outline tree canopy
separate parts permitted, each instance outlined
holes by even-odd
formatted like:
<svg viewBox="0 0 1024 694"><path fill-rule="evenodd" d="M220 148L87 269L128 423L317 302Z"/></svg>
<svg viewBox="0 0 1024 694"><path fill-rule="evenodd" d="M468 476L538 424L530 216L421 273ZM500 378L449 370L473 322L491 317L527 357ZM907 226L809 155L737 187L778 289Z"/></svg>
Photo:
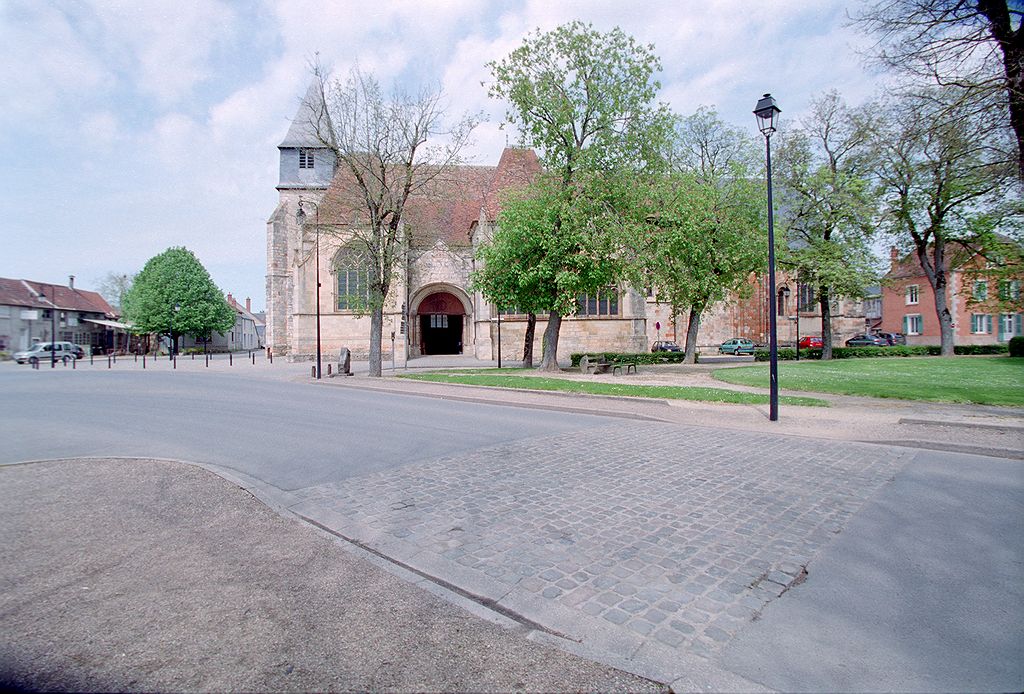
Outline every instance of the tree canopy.
<svg viewBox="0 0 1024 694"><path fill-rule="evenodd" d="M501 229L491 243L495 246L520 242L531 243L533 253L518 252L511 248L488 251L508 259L532 259L532 265L519 268L516 284L525 281L537 294L536 306L549 312L541 369L557 370L557 347L562 316L574 312L579 294L596 293L619 279L614 244L626 214L624 206L634 199L628 188L638 175L655 172L662 163L661 150L671 121L666 107L654 103L660 85L653 76L661 67L651 45L643 46L617 28L604 34L581 22L572 22L549 32L534 32L506 58L489 64L494 78L489 95L509 101L505 122L518 126L523 143L537 150L549 175L525 198L519 198L498 218ZM527 241L529 233L541 233L538 241Z"/></svg>
<svg viewBox="0 0 1024 694"><path fill-rule="evenodd" d="M123 301L123 319L132 324L136 332L169 335L175 344L179 335L208 336L212 331L223 332L228 330L235 324L235 312L228 304L204 267L191 251L183 247L173 247L150 259L136 276L130 289L125 293Z"/></svg>

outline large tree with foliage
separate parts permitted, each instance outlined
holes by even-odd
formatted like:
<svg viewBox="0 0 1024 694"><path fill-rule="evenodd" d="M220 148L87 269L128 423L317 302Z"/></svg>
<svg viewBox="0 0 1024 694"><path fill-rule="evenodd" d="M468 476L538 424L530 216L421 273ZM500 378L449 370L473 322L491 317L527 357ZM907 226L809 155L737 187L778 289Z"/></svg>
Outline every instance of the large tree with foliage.
<svg viewBox="0 0 1024 694"><path fill-rule="evenodd" d="M820 308L824 359L830 359L832 347L831 313L832 302L841 297L862 297L867 286L877 281L878 274L870 244L874 229L875 201L869 179L870 128L869 108L849 108L834 91L814 100L807 116L797 127L784 134L777 159L780 220L785 231L786 246L782 263L795 268L801 282L812 286Z"/></svg>
<svg viewBox="0 0 1024 694"><path fill-rule="evenodd" d="M915 79L918 85L947 87L943 101L955 107L957 113L970 117L986 111L988 121L1002 124L1006 114L1016 140L1018 173L1024 180L1024 24L1024 5L1006 0L874 0L857 16L857 21L879 38L874 54L878 63Z"/></svg>
<svg viewBox="0 0 1024 694"><path fill-rule="evenodd" d="M213 282L208 272L192 252L183 247L172 247L148 261L123 299L123 319L132 325L136 333L168 334L176 353L179 335L208 336L212 331L225 332L235 324L235 312L227 303L222 293Z"/></svg>
<svg viewBox="0 0 1024 694"><path fill-rule="evenodd" d="M757 174L760 163L752 140L739 130L725 124L712 109L703 108L678 123L666 156L672 169L666 176L654 178L638 202L644 217L629 229L627 274L636 285L653 287L657 300L670 304L673 317L688 310L685 361L694 362L701 316L712 305L726 298L732 292L744 292L751 274L764 269L767 259L764 188Z"/></svg>
<svg viewBox="0 0 1024 694"><path fill-rule="evenodd" d="M948 301L950 273L965 254L1005 247L1005 237L996 234L1019 227L1021 208L1015 166L1003 156L1008 135L1004 129L996 128L966 106L954 91L934 89L919 95L907 95L890 103L874 127L875 172L885 225L900 245L914 254L932 289L941 337L941 353L946 356L954 355L954 324Z"/></svg>
<svg viewBox="0 0 1024 694"><path fill-rule="evenodd" d="M614 240L624 215L622 191L641 174L659 166L659 150L669 123L667 109L654 103L659 84L653 77L661 66L650 45L641 45L617 28L604 34L581 22L569 23L549 32L534 32L506 58L489 64L494 77L489 95L509 101L506 121L519 127L523 143L536 149L548 174L535 188L533 205L548 205L543 225L533 224L537 217L530 214L527 228L511 228L522 218L516 211L498 219L505 231L495 236L494 245L523 239L530 230L543 233L542 256L531 276L542 299L537 308L548 312L541 369L558 370L557 351L562 317L574 312L579 294L596 293L618 279Z"/></svg>
<svg viewBox="0 0 1024 694"><path fill-rule="evenodd" d="M313 70L318 86L305 105L310 118L309 129L334 154L343 185L334 185L333 215L345 221L339 225L326 224L314 230L312 218L306 218L306 234L322 233L335 238L364 259L369 293L368 306L357 306L370 314L369 375L382 375L381 343L384 310L396 273L405 257L407 241L407 206L412 195L429 196L451 184L451 169L461 163L461 154L478 120L469 114L447 124L441 88L425 88L413 95L396 88L387 95L375 77L354 67L345 80L331 79L327 71L318 66Z"/></svg>

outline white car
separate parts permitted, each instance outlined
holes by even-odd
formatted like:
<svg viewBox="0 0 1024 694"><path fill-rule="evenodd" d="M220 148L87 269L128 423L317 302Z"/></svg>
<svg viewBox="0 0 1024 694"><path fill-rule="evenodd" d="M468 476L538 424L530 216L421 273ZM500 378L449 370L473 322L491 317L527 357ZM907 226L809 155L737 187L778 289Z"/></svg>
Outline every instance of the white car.
<svg viewBox="0 0 1024 694"><path fill-rule="evenodd" d="M71 342L42 342L34 345L30 349L13 353L13 359L20 364L28 362L29 364L44 363L54 358L65 363L81 357L83 350Z"/></svg>

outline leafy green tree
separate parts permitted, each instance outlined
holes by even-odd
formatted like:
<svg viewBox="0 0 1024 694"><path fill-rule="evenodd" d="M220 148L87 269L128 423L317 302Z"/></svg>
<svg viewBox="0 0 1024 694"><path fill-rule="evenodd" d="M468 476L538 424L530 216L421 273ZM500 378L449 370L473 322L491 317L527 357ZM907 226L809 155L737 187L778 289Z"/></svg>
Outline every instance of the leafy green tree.
<svg viewBox="0 0 1024 694"><path fill-rule="evenodd" d="M131 324L136 332L169 335L176 353L178 336L182 335L207 336L213 331L225 332L235 324L235 311L229 306L207 271L192 252L183 247L172 247L148 261L124 297L123 319Z"/></svg>
<svg viewBox="0 0 1024 694"><path fill-rule="evenodd" d="M830 92L812 102L810 113L797 128L785 134L778 156L777 178L779 194L779 217L785 230L786 250L783 254L783 263L796 268L801 282L813 286L820 307L823 345L822 359L830 359L832 348L831 312L832 302L840 297L862 297L867 286L877 281L878 273L870 245L874 229L876 203L868 176L870 122L867 108L850 109L835 92Z"/></svg>
<svg viewBox="0 0 1024 694"><path fill-rule="evenodd" d="M653 76L661 67L651 45L643 46L617 28L604 34L578 21L545 33L535 32L505 59L488 64L494 77L489 94L509 101L506 121L519 127L523 143L536 149L549 175L534 188L532 214L524 215L522 209L510 211L498 219L505 232L495 235L494 244L523 240L530 229L543 234L534 267L522 269L539 298L529 304L548 312L541 370L558 370L557 351L562 316L574 313L579 294L597 292L617 281L619 264L614 242L625 217L624 202L632 199L627 190L639 175L654 172L661 164L660 152L670 121L666 108L653 103L660 85ZM536 205L548 205L544 215L537 215Z"/></svg>
<svg viewBox="0 0 1024 694"><path fill-rule="evenodd" d="M915 95L910 93L890 102L873 128L874 165L885 228L903 248L913 251L931 287L940 329L941 355L954 355L954 326L949 304L949 272L956 268L958 260L976 251L1000 253L1006 249L1005 237L996 233L1020 228L1022 210L1015 163L1003 157L1009 133L986 122L961 101L955 90L935 89Z"/></svg>
<svg viewBox="0 0 1024 694"><path fill-rule="evenodd" d="M712 109L704 108L678 123L667 157L673 171L666 176L657 178L645 192L639 208L647 211L630 232L627 272L633 284L653 287L657 300L671 305L673 317L688 309L685 361L693 364L701 316L712 305L724 299L732 292L746 292L750 275L764 269L767 259L764 187L755 173L758 167L756 150L749 136L725 124Z"/></svg>

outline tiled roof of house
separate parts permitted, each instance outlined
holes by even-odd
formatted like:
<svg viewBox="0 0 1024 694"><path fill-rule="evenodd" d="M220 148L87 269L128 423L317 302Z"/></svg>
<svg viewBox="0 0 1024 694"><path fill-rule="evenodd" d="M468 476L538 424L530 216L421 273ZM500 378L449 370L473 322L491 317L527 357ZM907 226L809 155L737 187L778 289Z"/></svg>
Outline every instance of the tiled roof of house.
<svg viewBox="0 0 1024 694"><path fill-rule="evenodd" d="M450 247L464 247L470 245L470 229L482 216L488 220L495 219L500 208L500 194L506 189L527 184L540 170L539 160L532 150L506 149L496 167L484 166L461 166L452 168L433 180L410 198L404 211L403 222L412 235L412 246L418 248L430 247L440 240ZM348 226L365 218L365 205L350 173L340 168L320 204L320 224L328 226Z"/></svg>
<svg viewBox="0 0 1024 694"><path fill-rule="evenodd" d="M117 315L115 311L102 296L95 292L59 285L54 285L26 280L0 278L0 305L21 306L33 308L49 308L55 305L59 309L103 314L111 318ZM39 298L40 294L45 295L44 299Z"/></svg>

